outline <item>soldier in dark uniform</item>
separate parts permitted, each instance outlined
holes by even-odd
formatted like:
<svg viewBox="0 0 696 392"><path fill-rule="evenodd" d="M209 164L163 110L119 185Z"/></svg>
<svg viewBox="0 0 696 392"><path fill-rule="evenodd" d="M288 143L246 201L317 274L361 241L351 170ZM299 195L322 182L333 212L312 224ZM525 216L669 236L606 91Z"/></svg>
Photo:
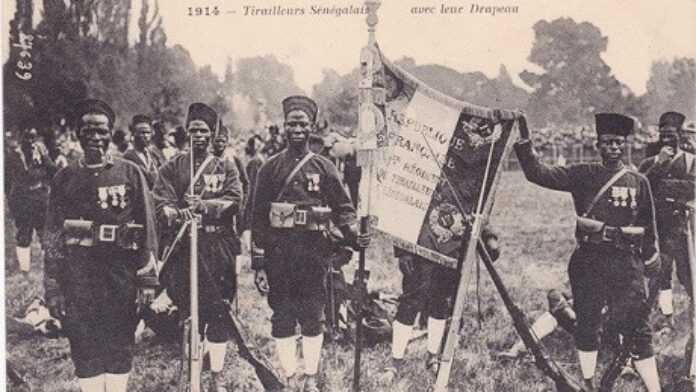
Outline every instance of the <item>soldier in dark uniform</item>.
<svg viewBox="0 0 696 392"><path fill-rule="evenodd" d="M9 211L14 219L16 231L16 251L19 270L25 274L30 271L31 263L31 250L30 246L34 231L42 238L45 221L45 215L48 199L50 180L58 169L50 157L46 147L39 141L36 129L29 129L22 133L20 142L16 148L7 150L5 160L5 167L6 183L9 189L6 189Z"/></svg>
<svg viewBox="0 0 696 392"><path fill-rule="evenodd" d="M382 378L387 383L394 382L401 374L407 347L411 337L414 324L420 312L421 321L427 319L427 355L424 367L433 373L437 373L439 364L438 360L446 327L447 320L452 314L453 299L456 294L460 276L458 272L450 268L442 266L420 256L395 247L394 254L399 260L399 269L403 275L402 282L402 292L394 321L392 325L392 360L390 365L383 369ZM485 224L480 235L492 259L496 260L499 256L498 236Z"/></svg>
<svg viewBox="0 0 696 392"><path fill-rule="evenodd" d="M686 203L694 199L696 172L693 155L680 149L680 136L685 117L681 113L667 112L660 116L659 125L658 153L642 162L638 170L647 176L650 182L655 201L657 225L659 235L662 258L662 271L656 282L659 290L658 303L662 314L670 318L673 313L672 282L673 264L676 263L678 279L686 289L687 293L691 294L691 282L688 253L687 222L689 214Z"/></svg>
<svg viewBox="0 0 696 392"><path fill-rule="evenodd" d="M544 165L533 152L525 117L519 119L521 139L514 147L527 180L544 187L571 193L578 218L576 233L578 245L570 259L569 275L577 319L575 338L582 372L588 389L593 390L602 308L607 304L613 320L630 348L636 369L650 392L660 391L660 384L652 344L652 332L648 323L649 309L643 275L657 274L660 267L653 201L648 180L642 175L624 167L622 160L626 138L634 129L634 121L629 117L612 113L596 114L597 144L603 163L578 164L565 167Z"/></svg>
<svg viewBox="0 0 696 392"><path fill-rule="evenodd" d="M157 152L152 144L153 133L152 122L151 118L146 115L139 114L134 116L130 125L133 136L133 146L124 153L123 158L133 162L139 166L145 175L149 188L153 187L158 172L158 168L163 164L164 160L162 156Z"/></svg>
<svg viewBox="0 0 696 392"><path fill-rule="evenodd" d="M261 291L268 291L268 302L273 312L271 323L280 362L291 386L298 389L300 380L296 374L296 325L300 325L305 366L304 391L318 391L317 376L323 338L322 323L326 298L325 282L327 271L326 260L333 247L324 232L331 222L337 226L347 242L358 248L367 244L370 236L359 236L356 225L356 213L349 197L342 186L337 169L329 160L308 150L309 135L315 128L317 109L315 102L305 96L291 96L282 101L289 147L268 160L259 171L255 187L252 214L253 268L256 272L255 281Z"/></svg>
<svg viewBox="0 0 696 392"><path fill-rule="evenodd" d="M235 258L230 265L231 269L228 273L237 283L237 258L242 252L241 240L240 236L244 229L244 214L245 206L249 199L249 183L243 163L232 150L228 148L230 136L230 130L224 125L220 124L220 128L212 142L212 146L211 150L213 155L224 160L232 161L237 169L242 187L243 197L243 202L240 206L238 211L235 217L233 237L233 241L234 247L233 251Z"/></svg>
<svg viewBox="0 0 696 392"><path fill-rule="evenodd" d="M153 190L158 216L169 226L187 219L193 214L200 214L202 218L198 242L200 317L201 331L205 331L205 344L210 360L212 391L225 391L223 370L229 326L224 313L228 311L226 302L235 291L233 276L229 275L235 255L233 218L237 212L242 201L242 190L237 169L233 162L219 158L209 152L209 145L218 127L218 115L213 109L203 103L195 103L189 106L186 125L191 141L190 151L176 155L161 167ZM165 289L153 303L152 307L156 311L164 310L172 303L178 307L182 316L189 313L190 298L189 271L190 254L189 241L183 240L175 245L172 255L162 269L160 280ZM194 194L190 195L191 163L193 158Z"/></svg>
<svg viewBox="0 0 696 392"><path fill-rule="evenodd" d="M53 179L48 210L45 244L45 294L48 306L54 315L62 318L62 325L71 345L71 355L81 389L87 392L125 392L131 367L136 323L136 274L157 250L153 205L144 176L137 166L128 161L106 155L111 138L115 116L111 108L104 102L90 99L80 102L76 108L76 119L79 139L85 158L60 170Z"/></svg>
<svg viewBox="0 0 696 392"><path fill-rule="evenodd" d="M672 326L671 317L673 313L672 282L673 264L676 264L678 278L689 296L692 297L692 284L689 254L689 247L694 245L689 243L689 225L694 213L693 204L696 188L696 157L692 154L682 150L682 129L685 117L681 113L673 112L666 112L659 117L659 142L660 149L658 154L643 161L640 166L640 171L646 175L649 180L654 193L657 223L662 259L662 270L659 276L651 282L652 290L659 290L657 297L661 312L668 319L661 326ZM693 335L686 344L687 369L690 369Z"/></svg>

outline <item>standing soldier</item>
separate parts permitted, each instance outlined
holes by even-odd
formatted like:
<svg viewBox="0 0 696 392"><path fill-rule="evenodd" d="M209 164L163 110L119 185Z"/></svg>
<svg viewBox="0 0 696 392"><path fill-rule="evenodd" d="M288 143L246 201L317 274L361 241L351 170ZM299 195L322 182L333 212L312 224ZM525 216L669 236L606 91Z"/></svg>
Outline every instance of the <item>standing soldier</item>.
<svg viewBox="0 0 696 392"><path fill-rule="evenodd" d="M666 112L659 117L659 154L645 160L641 164L640 169L649 179L655 200L657 225L663 261L661 274L655 279L653 286L655 290L659 290L658 301L662 314L667 318L667 325L672 326L673 303L672 292L672 267L676 264L678 278L689 296L692 297L692 284L689 254L689 247L694 245L689 243L689 221L694 211L689 209L688 204L693 204L696 188L696 156L681 149L684 136L682 129L685 117L678 112ZM693 336L686 346L687 369L690 369Z"/></svg>
<svg viewBox="0 0 696 392"><path fill-rule="evenodd" d="M230 265L230 270L228 273L235 282L235 288L237 288L237 258L241 253L242 249L241 238L241 234L244 230L244 210L249 198L249 183L243 163L232 150L228 148L230 136L230 130L224 125L220 123L220 128L212 142L212 154L219 158L233 162L238 172L243 194L243 200L235 217L235 223L231 226L235 229L232 234L234 247L233 252L235 256Z"/></svg>
<svg viewBox="0 0 696 392"><path fill-rule="evenodd" d="M547 165L540 162L533 152L525 117L519 119L521 141L514 146L522 168L528 180L543 187L571 193L578 217L576 232L577 246L569 263L569 275L577 319L575 338L581 369L587 388L593 391L602 308L607 304L613 320L635 359L634 364L649 392L661 390L652 344L652 333L648 321L650 307L647 302L644 275L654 275L660 268L653 202L649 182L644 176L625 167L621 160L627 137L634 129L634 121L629 117L612 113L596 114L597 144L603 163L578 164L565 167Z"/></svg>
<svg viewBox="0 0 696 392"><path fill-rule="evenodd" d="M655 289L659 289L658 302L662 314L667 317L667 324L671 325L671 317L673 313L672 282L673 264L677 265L677 276L689 295L691 294L691 283L688 252L687 228L688 214L686 203L694 198L695 177L694 156L680 149L680 139L682 127L685 118L680 112L666 112L661 115L659 121L659 140L657 144L658 154L643 161L638 169L649 179L654 196L662 262L661 274L656 279Z"/></svg>
<svg viewBox="0 0 696 392"><path fill-rule="evenodd" d="M152 146L153 131L151 118L147 115L139 114L133 117L130 127L133 135L133 146L124 153L123 158L133 162L140 167L145 175L149 188L153 187L158 172L158 168L163 164L163 158Z"/></svg>
<svg viewBox="0 0 696 392"><path fill-rule="evenodd" d="M64 330L70 342L72 358L81 389L85 392L125 392L132 363L134 335L136 324L136 273L157 250L153 206L144 176L137 166L120 158L112 158L106 155L111 138L115 117L111 108L102 101L90 99L79 103L75 111L79 140L85 155L83 159L60 170L52 181L47 222L45 268L45 294L49 308L56 317L61 317Z"/></svg>
<svg viewBox="0 0 696 392"><path fill-rule="evenodd" d="M201 331L205 331L205 346L209 354L212 391L225 391L223 371L229 326L225 314L228 310L225 300L230 299L235 290L233 277L227 273L235 257L233 239L234 229L232 223L242 200L242 191L238 173L234 163L214 156L208 150L218 125L218 114L206 104L194 103L189 106L186 124L191 143L189 152L176 155L161 167L153 191L156 202L158 215L169 226L190 218L192 214L200 214L202 218L198 244L200 313ZM175 247L172 255L163 268L160 277L164 290L152 305L155 312L164 310L172 303L178 307L183 315L188 314L190 305L189 264L190 249L187 241L170 245ZM194 184L193 195L189 193L192 174ZM191 173L191 162L193 158L193 173Z"/></svg>
<svg viewBox="0 0 696 392"><path fill-rule="evenodd" d="M260 291L268 293L268 302L272 310L272 331L281 365L292 388L301 388L301 380L296 374L296 325L300 324L304 361L304 391L318 392L317 376L323 339L322 322L326 297L325 281L327 272L326 260L332 247L324 232L331 222L339 228L347 242L357 249L369 242L369 235L359 235L356 226L356 211L341 183L337 169L328 159L310 152L308 148L309 135L316 127L317 104L305 96L291 96L282 101L289 147L271 158L261 167L257 178L252 211L253 268L256 272L255 281Z"/></svg>
<svg viewBox="0 0 696 392"><path fill-rule="evenodd" d="M49 155L46 147L39 141L36 129L29 129L22 132L20 143L13 149L7 151L5 167L6 182L9 186L7 197L9 209L14 219L16 231L16 252L19 269L25 276L30 271L31 263L31 250L30 246L34 231L42 237L45 221L45 214L48 198L50 181L57 169Z"/></svg>

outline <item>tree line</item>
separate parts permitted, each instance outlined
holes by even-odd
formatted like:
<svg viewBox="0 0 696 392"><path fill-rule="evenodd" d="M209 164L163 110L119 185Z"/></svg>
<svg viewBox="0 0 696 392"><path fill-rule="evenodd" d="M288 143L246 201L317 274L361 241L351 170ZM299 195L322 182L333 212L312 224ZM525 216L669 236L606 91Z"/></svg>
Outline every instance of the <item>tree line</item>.
<svg viewBox="0 0 696 392"><path fill-rule="evenodd" d="M228 58L224 75L216 75L210 66L197 67L186 48L168 43L157 0L141 0L136 10L133 0L44 0L40 21L33 23L33 0L15 0L16 12L10 23L10 55L3 68L5 130L14 130L28 127L47 128L63 124L70 116L70 109L77 100L89 96L106 99L122 117L119 126L125 127L131 115L142 112L149 113L173 127L182 121L186 105L193 101L203 101L215 108L235 134L245 134L260 122L280 119L279 103L285 96L302 92L295 82L292 68L271 55L236 59ZM537 70L524 70L519 76L527 88L516 85L506 67L501 65L498 75L492 79L480 72L461 73L440 65L419 65L410 57L395 62L435 88L456 98L484 106L525 109L534 127L572 127L591 126L592 115L598 111L617 111L636 117L644 124L653 124L662 111L677 109L693 119L696 113L696 59L684 58L654 61L645 93L639 96L617 78L601 56L606 51L609 40L597 27L587 22L578 23L569 17L550 21L541 20L533 26L535 37L528 59ZM325 68L322 80L315 85L310 93L319 102L325 120L335 129L350 131L356 128L359 71L357 66L345 75ZM137 22L137 40L129 44L130 20Z"/></svg>

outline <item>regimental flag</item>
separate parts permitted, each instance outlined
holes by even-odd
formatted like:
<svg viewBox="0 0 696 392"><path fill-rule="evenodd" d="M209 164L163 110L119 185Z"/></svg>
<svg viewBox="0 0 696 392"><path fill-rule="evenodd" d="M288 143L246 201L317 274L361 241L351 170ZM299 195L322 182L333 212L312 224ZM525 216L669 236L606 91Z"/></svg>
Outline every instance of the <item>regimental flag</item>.
<svg viewBox="0 0 696 392"><path fill-rule="evenodd" d="M383 159L371 169L371 195L363 194L362 200L370 199L370 213L377 217L376 229L390 236L396 247L415 253L443 265L455 268L467 247L471 232L471 225L480 197L487 168L488 172L482 206L482 215L487 216L492 206L494 188L502 162L509 154L515 130L513 112L502 111L497 121L493 110L457 100L436 91L384 58L381 52L375 47L376 59L372 78L373 90L385 92L377 95L373 109L360 108L375 112L377 126L373 137L377 148L383 151Z"/></svg>

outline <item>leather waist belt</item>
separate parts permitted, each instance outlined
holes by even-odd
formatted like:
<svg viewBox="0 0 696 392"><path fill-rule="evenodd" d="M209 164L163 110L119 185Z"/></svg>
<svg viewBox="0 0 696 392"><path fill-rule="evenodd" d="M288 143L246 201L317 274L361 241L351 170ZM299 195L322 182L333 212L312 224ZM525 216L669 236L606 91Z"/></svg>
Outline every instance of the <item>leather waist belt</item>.
<svg viewBox="0 0 696 392"><path fill-rule="evenodd" d="M294 228L312 231L327 230L330 221L331 211L330 207L317 206L301 207L293 203L272 202L269 216L270 226L274 228Z"/></svg>
<svg viewBox="0 0 696 392"><path fill-rule="evenodd" d="M620 227L610 226L600 221L584 217L578 217L577 225L578 235L578 240L583 243L602 244L610 244L622 249L635 249L641 246L645 231L644 227L628 226Z"/></svg>
<svg viewBox="0 0 696 392"><path fill-rule="evenodd" d="M224 231L225 229L225 227L224 226L214 225L203 225L202 228L203 231L207 233L219 233Z"/></svg>
<svg viewBox="0 0 696 392"><path fill-rule="evenodd" d="M63 230L65 245L72 246L92 247L101 244L113 244L123 249L132 250L139 250L144 244L145 233L143 225L131 223L119 225L95 224L93 221L70 219L64 221Z"/></svg>

